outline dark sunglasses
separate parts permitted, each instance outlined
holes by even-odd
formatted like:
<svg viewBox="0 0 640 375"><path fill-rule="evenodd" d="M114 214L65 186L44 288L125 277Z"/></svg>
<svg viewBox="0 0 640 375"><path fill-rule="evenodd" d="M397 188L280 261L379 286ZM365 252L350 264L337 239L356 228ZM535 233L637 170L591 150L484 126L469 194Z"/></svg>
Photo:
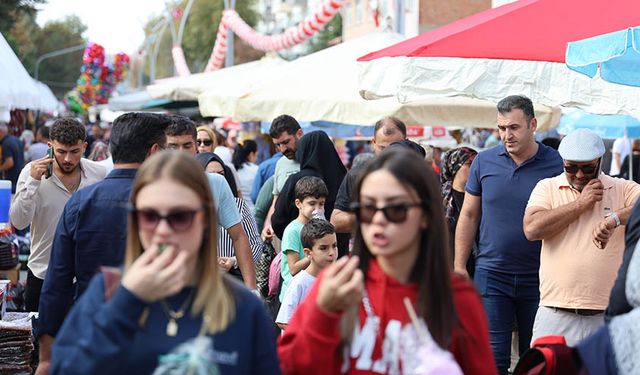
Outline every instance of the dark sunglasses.
<svg viewBox="0 0 640 375"><path fill-rule="evenodd" d="M564 165L564 169L567 173L574 174L576 174L580 169L585 175L589 175L594 173L598 167L598 165L584 165L580 166L576 165L569 164L571 165Z"/></svg>
<svg viewBox="0 0 640 375"><path fill-rule="evenodd" d="M163 215L152 209L139 210L134 208L131 211L139 229L146 231L154 231L160 222L160 221L165 220L174 231L184 231L190 228L197 213L203 210L203 208L192 210L183 209L171 212L167 215Z"/></svg>
<svg viewBox="0 0 640 375"><path fill-rule="evenodd" d="M377 207L373 204L363 204L355 202L350 205L351 211L355 213L356 217L359 222L368 224L372 222L373 218L378 211L382 211L386 220L392 223L402 223L406 221L409 208L414 207L423 207L423 203L404 203L392 204L382 207Z"/></svg>
<svg viewBox="0 0 640 375"><path fill-rule="evenodd" d="M211 146L213 142L212 140L208 139L197 139L197 141L196 141L198 145Z"/></svg>

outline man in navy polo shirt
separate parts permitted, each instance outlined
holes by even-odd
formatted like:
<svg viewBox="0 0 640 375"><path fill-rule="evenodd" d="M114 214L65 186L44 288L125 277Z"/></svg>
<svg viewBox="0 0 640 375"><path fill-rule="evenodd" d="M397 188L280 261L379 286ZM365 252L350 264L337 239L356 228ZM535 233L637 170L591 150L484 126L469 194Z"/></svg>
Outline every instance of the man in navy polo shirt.
<svg viewBox="0 0 640 375"><path fill-rule="evenodd" d="M524 352L530 345L533 324L539 301L539 291L540 241L527 241L523 231L523 217L530 194L539 180L559 175L563 170L563 162L557 151L535 141L534 135L537 124L531 100L523 96L508 96L498 103L497 127L503 144L478 154L472 163L464 201L456 230L454 267L456 272L467 276L466 265L474 242L478 233L478 250L474 280L477 288L482 297L488 319L491 343L499 373L506 375L509 367L512 331L514 316L518 325L520 354Z"/></svg>

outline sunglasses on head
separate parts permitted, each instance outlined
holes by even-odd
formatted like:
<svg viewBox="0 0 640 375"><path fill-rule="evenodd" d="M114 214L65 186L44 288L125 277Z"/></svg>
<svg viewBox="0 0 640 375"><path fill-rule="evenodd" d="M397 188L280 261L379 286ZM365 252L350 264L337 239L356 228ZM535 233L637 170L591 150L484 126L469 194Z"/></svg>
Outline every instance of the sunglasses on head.
<svg viewBox="0 0 640 375"><path fill-rule="evenodd" d="M598 167L598 165L576 165L570 164L568 165L564 165L564 169L567 173L574 174L576 174L580 169L585 175L589 175L594 173Z"/></svg>
<svg viewBox="0 0 640 375"><path fill-rule="evenodd" d="M356 217L359 222L368 224L372 222L373 218L378 211L382 211L386 220L392 223L402 223L406 221L409 208L414 207L423 207L423 203L400 203L392 204L382 207L377 207L373 204L364 204L356 202L351 204L351 211L355 213Z"/></svg>
<svg viewBox="0 0 640 375"><path fill-rule="evenodd" d="M198 212L203 210L203 208L193 210L191 209L181 209L173 211L166 215L163 215L152 209L135 209L135 208L130 211L133 213L139 229L146 231L154 231L160 222L160 221L165 220L173 231L184 231L190 228L193 222L195 216Z"/></svg>
<svg viewBox="0 0 640 375"><path fill-rule="evenodd" d="M198 145L211 146L213 142L212 140L208 139L197 139L197 141L196 141Z"/></svg>

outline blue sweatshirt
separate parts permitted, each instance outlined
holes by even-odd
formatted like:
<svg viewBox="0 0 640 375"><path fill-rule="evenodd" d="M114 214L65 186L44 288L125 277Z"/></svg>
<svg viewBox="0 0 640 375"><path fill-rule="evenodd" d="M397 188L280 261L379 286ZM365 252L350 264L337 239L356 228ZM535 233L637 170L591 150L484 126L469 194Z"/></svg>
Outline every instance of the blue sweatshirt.
<svg viewBox="0 0 640 375"><path fill-rule="evenodd" d="M159 357L168 353L182 343L197 336L202 324L201 316L192 317L190 310L178 322L179 328L176 337L166 336L167 317L159 302L149 304L139 299L124 287L120 285L111 300L105 303L104 280L102 274L98 274L70 312L56 338L52 353L51 374L151 374L157 366ZM235 302L235 316L225 331L213 335L214 354L220 374L280 374L275 345L274 331L261 302L240 284L229 282ZM176 311L190 293L192 288L185 288L178 294L166 299L169 308ZM148 306L149 314L142 328L139 323L140 317Z"/></svg>

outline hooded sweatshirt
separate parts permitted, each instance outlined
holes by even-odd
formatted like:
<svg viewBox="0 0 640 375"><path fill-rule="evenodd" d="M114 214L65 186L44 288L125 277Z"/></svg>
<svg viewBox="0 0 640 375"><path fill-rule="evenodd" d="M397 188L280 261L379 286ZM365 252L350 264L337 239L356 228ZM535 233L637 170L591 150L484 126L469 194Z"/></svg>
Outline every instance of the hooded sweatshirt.
<svg viewBox="0 0 640 375"><path fill-rule="evenodd" d="M343 348L339 326L342 315L325 311L318 306L316 301L320 282L316 282L306 298L296 311L283 335L279 340L278 353L283 374L383 374L404 373L402 355L412 355L403 351L411 324L410 318L404 306L403 299L407 296L415 306L417 295L417 284L403 284L385 274L379 266L376 260L372 260L367 272L365 285L374 315L381 321L377 333L367 316L364 306L360 303L355 332L349 348ZM450 350L464 374L497 374L489 342L487 323L481 302L473 287L459 276L452 276L452 290L459 324L452 333ZM345 356L349 356L348 363L342 363Z"/></svg>

